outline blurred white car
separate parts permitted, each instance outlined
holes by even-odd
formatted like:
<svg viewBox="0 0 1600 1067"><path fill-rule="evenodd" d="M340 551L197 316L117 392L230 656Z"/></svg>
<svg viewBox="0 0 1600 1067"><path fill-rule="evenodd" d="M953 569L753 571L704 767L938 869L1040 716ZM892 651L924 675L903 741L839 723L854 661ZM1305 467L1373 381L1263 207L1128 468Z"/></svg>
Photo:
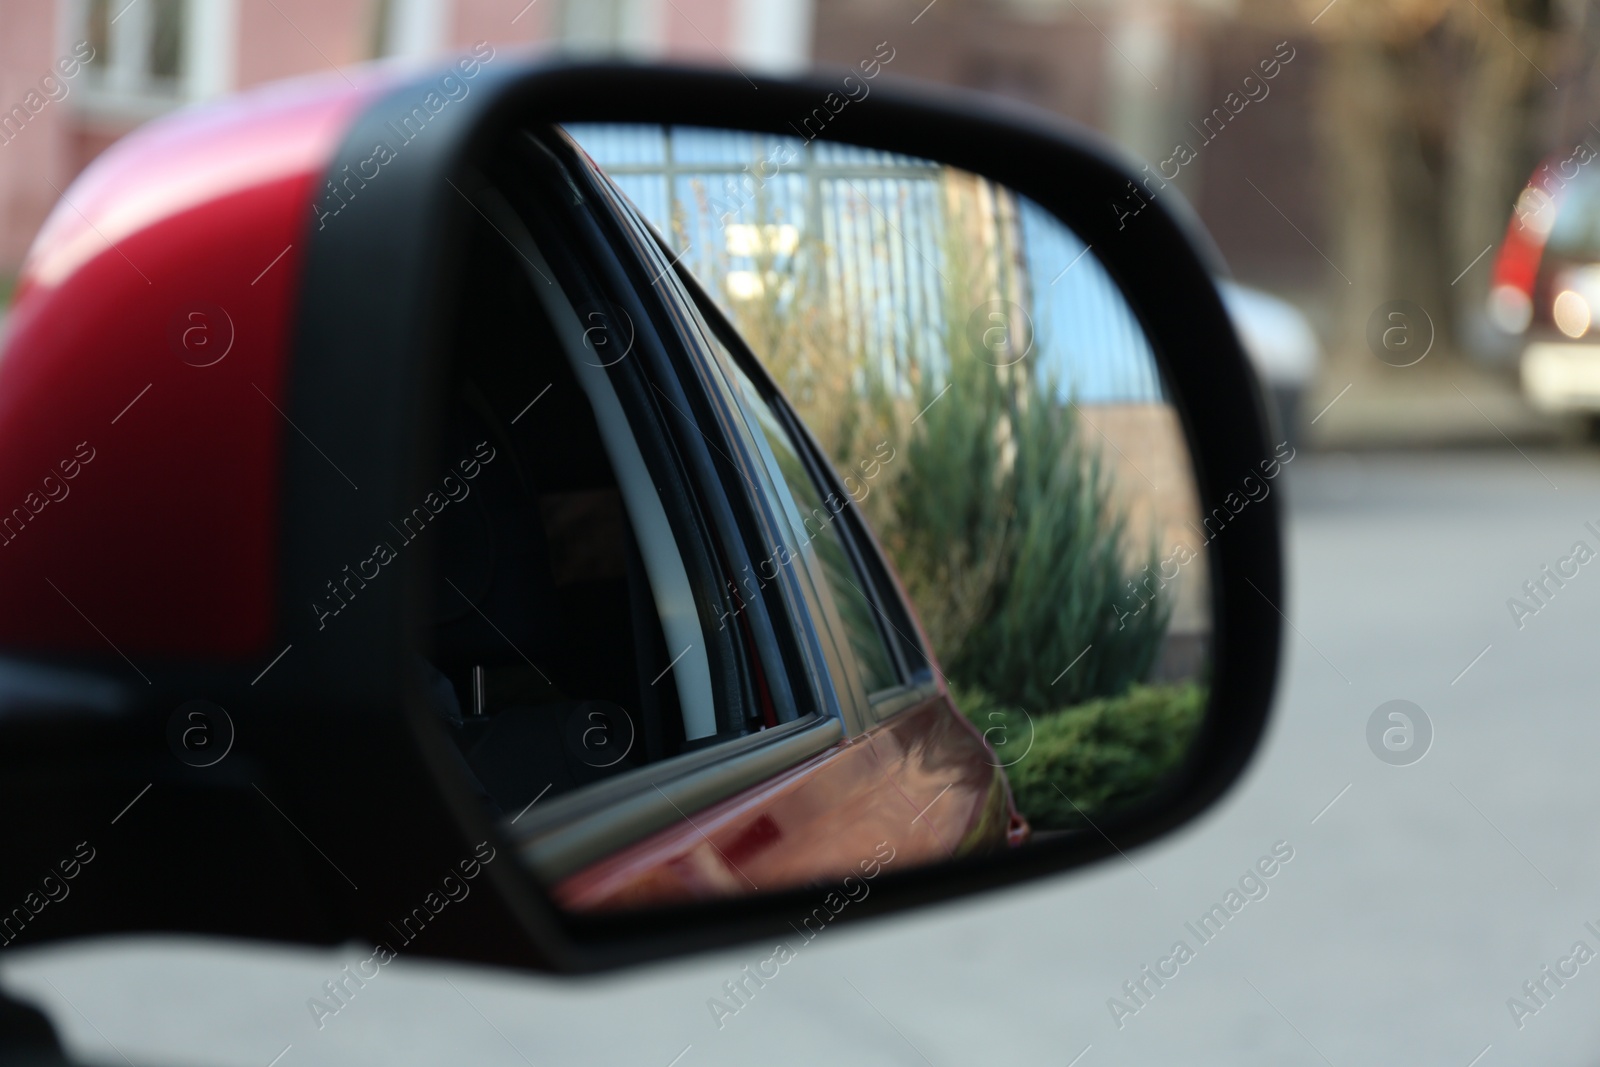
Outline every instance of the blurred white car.
<svg viewBox="0 0 1600 1067"><path fill-rule="evenodd" d="M1307 319L1293 304L1271 294L1224 279L1217 279L1217 285L1231 319L1271 401L1281 434L1292 446L1298 442L1301 398L1315 376L1321 360L1321 346Z"/></svg>

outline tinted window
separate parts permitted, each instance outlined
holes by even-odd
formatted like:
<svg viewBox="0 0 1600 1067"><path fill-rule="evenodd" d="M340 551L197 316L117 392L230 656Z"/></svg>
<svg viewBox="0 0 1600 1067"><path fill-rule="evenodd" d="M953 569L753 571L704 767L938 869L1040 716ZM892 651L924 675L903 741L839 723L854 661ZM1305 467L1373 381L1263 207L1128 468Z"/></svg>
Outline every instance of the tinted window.
<svg viewBox="0 0 1600 1067"><path fill-rule="evenodd" d="M852 504L850 499L824 494L805 466L799 447L776 411L735 362L728 362L757 418L761 430L775 458L801 520L795 531L799 544L812 546L829 586L865 688L868 694L895 686L899 681L879 623L878 611L866 595L867 582L850 557L840 525L839 512Z"/></svg>

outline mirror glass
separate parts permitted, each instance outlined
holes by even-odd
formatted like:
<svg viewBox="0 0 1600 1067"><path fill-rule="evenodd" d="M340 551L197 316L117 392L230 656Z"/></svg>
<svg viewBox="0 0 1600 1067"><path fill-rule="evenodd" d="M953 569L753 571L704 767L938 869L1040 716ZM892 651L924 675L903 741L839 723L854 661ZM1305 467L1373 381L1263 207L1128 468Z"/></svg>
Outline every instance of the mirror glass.
<svg viewBox="0 0 1600 1067"><path fill-rule="evenodd" d="M649 288L676 340L711 369L680 393L651 384L659 426L645 428L621 370L641 332L622 308L562 273L578 270L512 197L489 193L473 267L457 376L464 415L444 458L479 503L458 508L447 534L430 673L474 782L563 907L587 913L673 905L807 886L828 888L828 915L865 894L881 874L1100 830L1102 818L1158 792L1181 767L1207 711L1212 618L1206 547L1240 511L1269 495L1292 449L1242 476L1225 509L1201 516L1185 436L1143 329L1093 250L1039 204L982 177L933 162L800 137L678 127L586 125L540 135L590 186L593 211L613 211L657 276ZM693 485L663 480L660 442L719 405L729 418L704 435L724 489L766 516L733 547ZM458 451L480 470L470 488Z"/></svg>

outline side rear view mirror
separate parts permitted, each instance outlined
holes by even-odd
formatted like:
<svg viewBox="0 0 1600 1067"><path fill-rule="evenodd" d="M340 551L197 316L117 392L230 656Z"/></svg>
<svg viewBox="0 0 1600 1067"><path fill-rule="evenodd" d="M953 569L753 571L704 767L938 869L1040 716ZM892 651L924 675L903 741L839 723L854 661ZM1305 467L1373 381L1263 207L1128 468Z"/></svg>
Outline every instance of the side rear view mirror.
<svg viewBox="0 0 1600 1067"><path fill-rule="evenodd" d="M1261 735L1273 689L1283 597L1276 483L1295 451L1269 436L1261 397L1213 282L1220 262L1183 204L1082 130L967 95L873 83L884 56L843 75L784 81L654 67L531 64L483 50L430 74L286 84L154 124L111 150L68 190L29 255L0 363L0 507L0 743L7 826L0 944L145 930L375 945L374 955L415 954L554 971L592 971L901 910L1116 858L1196 817L1237 779Z"/></svg>

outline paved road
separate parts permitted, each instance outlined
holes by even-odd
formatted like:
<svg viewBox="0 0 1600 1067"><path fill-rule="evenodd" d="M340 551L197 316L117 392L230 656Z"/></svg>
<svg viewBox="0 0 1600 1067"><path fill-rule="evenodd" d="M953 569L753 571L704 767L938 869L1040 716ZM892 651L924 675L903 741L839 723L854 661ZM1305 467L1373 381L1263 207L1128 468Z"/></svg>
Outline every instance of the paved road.
<svg viewBox="0 0 1600 1067"><path fill-rule="evenodd" d="M310 1064L643 1065L681 1064L1047 1064L1110 1065L1441 1065L1580 1067L1600 1062L1600 960L1579 968L1519 1030L1505 1002L1581 939L1599 952L1600 903L1600 559L1587 565L1518 631L1505 602L1581 539L1600 550L1584 521L1600 522L1600 456L1509 453L1305 459L1292 469L1292 633L1277 718L1263 756L1231 798L1185 834L1089 872L987 900L820 937L719 1031L705 1003L759 951L729 953L615 980L555 983L458 968L392 965L318 1031L305 1002L351 956L141 940L3 958L5 984L48 1005L75 1053L98 1064L179 1063L295 1067ZM1267 887L1118 1029L1106 1001L1169 949L1243 874L1279 840L1295 850ZM1437 732L1428 757L1407 768L1380 763L1364 740L1367 717L1388 699L1414 700Z"/></svg>

